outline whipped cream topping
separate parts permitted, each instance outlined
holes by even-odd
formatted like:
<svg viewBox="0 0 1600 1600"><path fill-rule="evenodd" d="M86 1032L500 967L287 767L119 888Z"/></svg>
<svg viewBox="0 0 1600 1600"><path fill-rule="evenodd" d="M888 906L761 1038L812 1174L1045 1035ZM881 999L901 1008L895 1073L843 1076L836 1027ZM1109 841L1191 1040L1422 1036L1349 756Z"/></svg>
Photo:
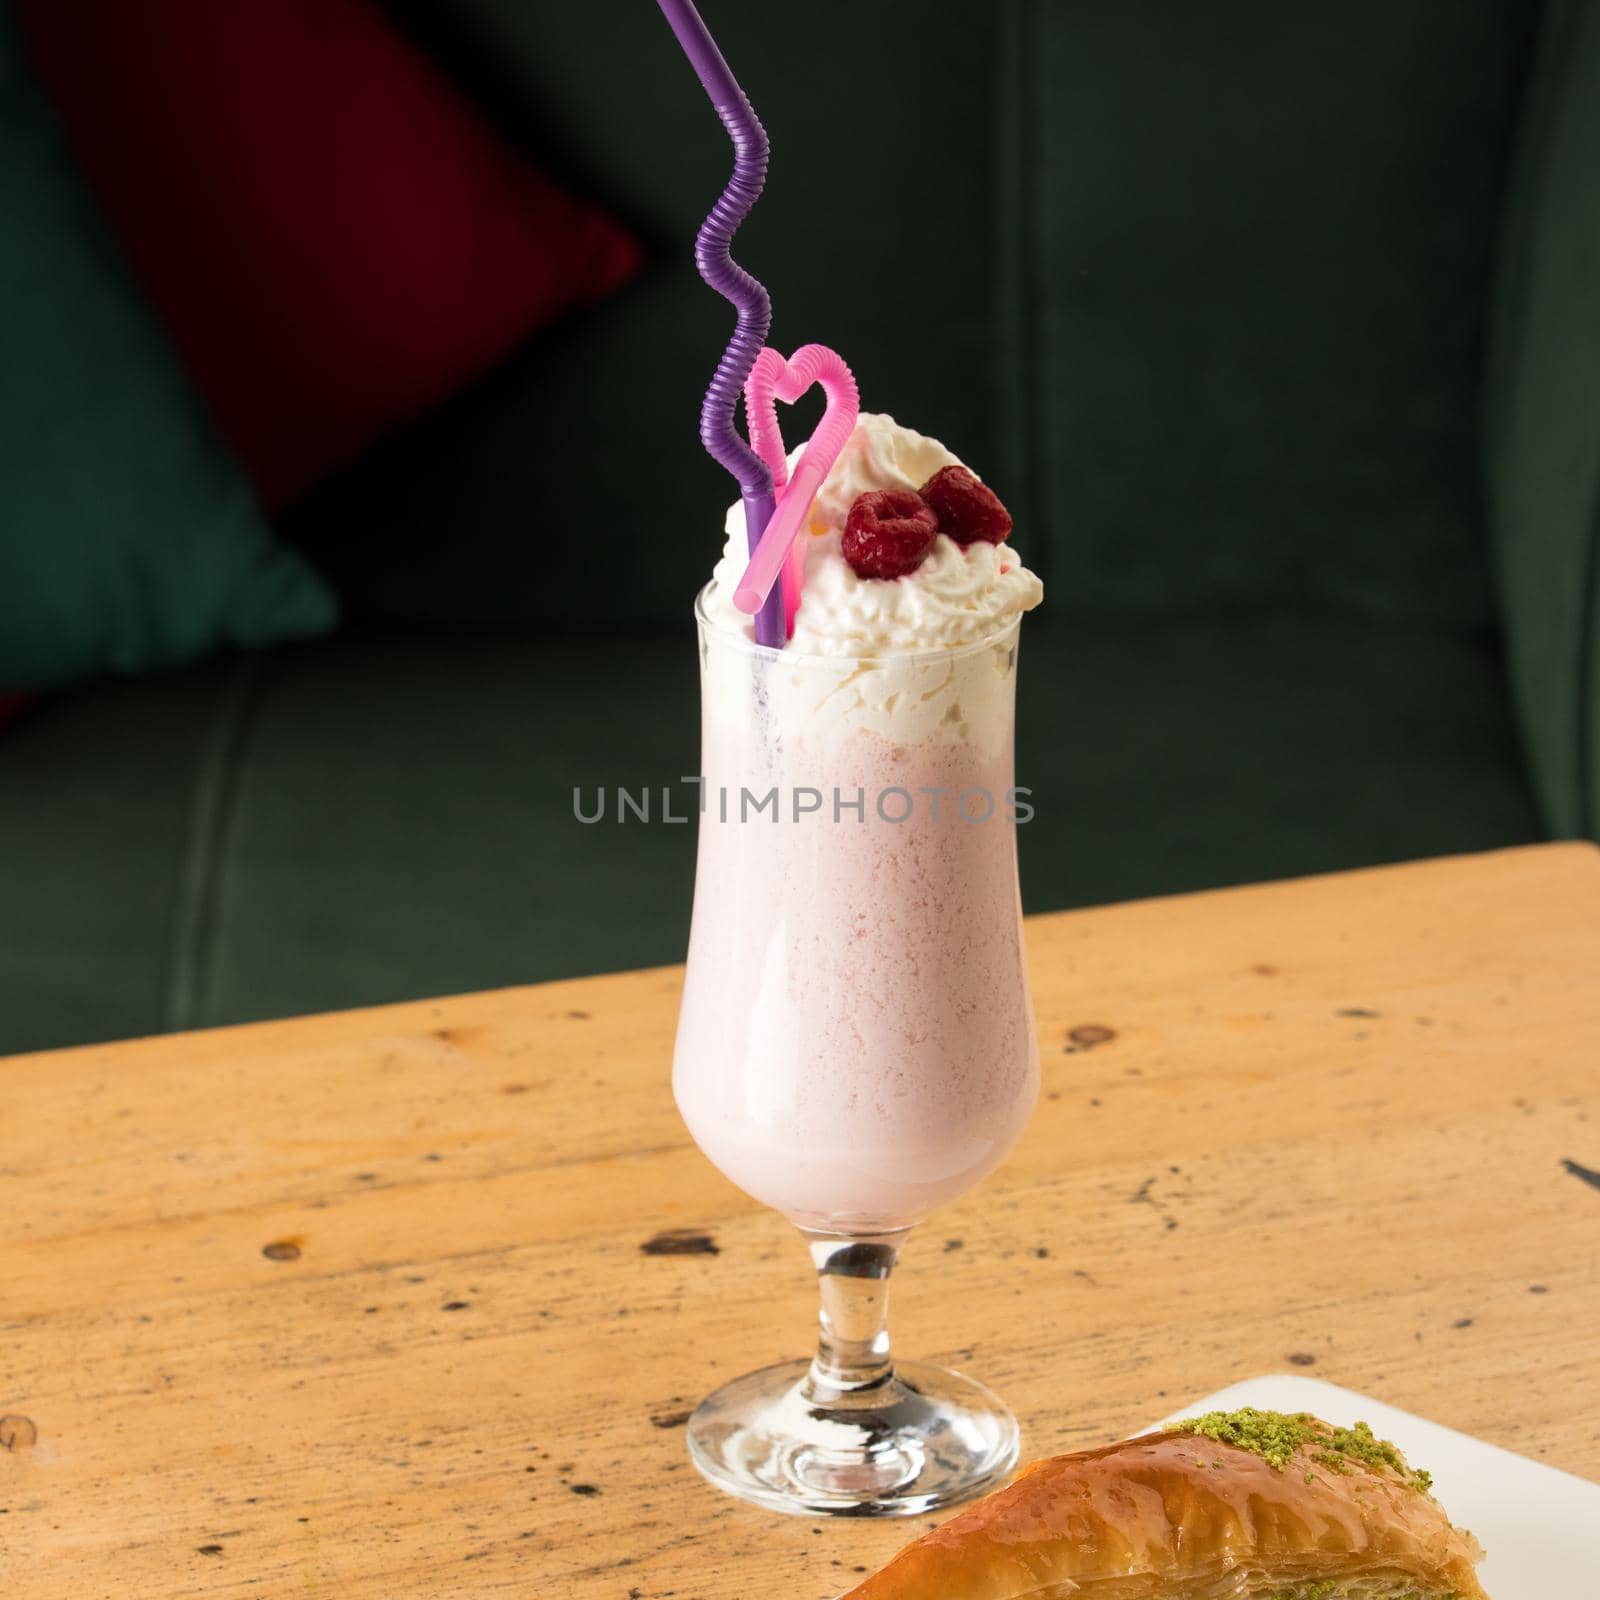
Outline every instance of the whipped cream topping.
<svg viewBox="0 0 1600 1600"><path fill-rule="evenodd" d="M841 536L850 508L862 492L885 489L918 489L941 468L962 463L938 441L901 426L887 415L863 413L819 492L798 538L806 547L805 578L789 649L802 653L869 658L954 648L989 638L1042 599L1042 584L1008 544L973 543L964 549L942 533L918 570L898 579L860 579L841 555ZM732 594L750 560L743 508L737 501L726 514L725 547L704 598L705 614L714 625L750 635L750 619L734 607ZM799 448L790 457L791 470L799 458Z"/></svg>

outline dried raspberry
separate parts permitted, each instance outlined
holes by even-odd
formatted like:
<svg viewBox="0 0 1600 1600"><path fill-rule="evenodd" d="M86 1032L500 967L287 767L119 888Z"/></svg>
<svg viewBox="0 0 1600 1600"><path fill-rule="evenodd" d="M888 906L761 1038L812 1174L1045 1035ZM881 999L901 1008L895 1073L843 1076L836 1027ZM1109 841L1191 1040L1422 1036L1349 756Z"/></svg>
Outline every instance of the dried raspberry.
<svg viewBox="0 0 1600 1600"><path fill-rule="evenodd" d="M916 492L907 490L882 490L863 493L853 503L846 520L841 546L844 557L859 577L895 579L916 570L932 547L940 527L935 513Z"/></svg>
<svg viewBox="0 0 1600 1600"><path fill-rule="evenodd" d="M1013 519L997 496L965 466L953 465L940 470L920 490L921 496L935 512L940 530L963 547L980 540L998 545L1004 541L1013 527Z"/></svg>

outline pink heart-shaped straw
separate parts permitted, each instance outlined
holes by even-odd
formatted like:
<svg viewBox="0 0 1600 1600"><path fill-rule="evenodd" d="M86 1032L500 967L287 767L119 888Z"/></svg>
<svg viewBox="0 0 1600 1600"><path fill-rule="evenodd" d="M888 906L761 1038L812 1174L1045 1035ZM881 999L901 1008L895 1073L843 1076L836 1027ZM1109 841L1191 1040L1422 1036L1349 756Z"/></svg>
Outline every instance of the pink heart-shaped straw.
<svg viewBox="0 0 1600 1600"><path fill-rule="evenodd" d="M821 485L854 430L859 412L858 388L848 366L836 352L817 343L800 347L787 361L775 348L762 348L745 384L745 407L752 447L772 471L778 495L776 508L734 593L736 608L751 615L758 613L782 573L786 631L791 634L804 570L803 548L795 539ZM827 406L790 478L775 401L792 404L815 383L823 389Z"/></svg>

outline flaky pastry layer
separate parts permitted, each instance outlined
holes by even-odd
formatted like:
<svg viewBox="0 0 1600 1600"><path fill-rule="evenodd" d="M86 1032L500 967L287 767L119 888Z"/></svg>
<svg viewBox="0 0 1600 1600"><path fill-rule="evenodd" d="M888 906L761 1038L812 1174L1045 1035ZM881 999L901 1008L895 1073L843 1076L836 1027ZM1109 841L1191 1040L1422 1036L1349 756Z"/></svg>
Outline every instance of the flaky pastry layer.
<svg viewBox="0 0 1600 1600"><path fill-rule="evenodd" d="M915 1541L841 1600L1287 1600L1487 1600L1472 1570L1482 1551L1469 1533L1454 1527L1432 1495L1382 1465L1332 1464L1302 1449L1279 1468L1251 1449L1171 1431L1034 1463L1010 1484Z"/></svg>

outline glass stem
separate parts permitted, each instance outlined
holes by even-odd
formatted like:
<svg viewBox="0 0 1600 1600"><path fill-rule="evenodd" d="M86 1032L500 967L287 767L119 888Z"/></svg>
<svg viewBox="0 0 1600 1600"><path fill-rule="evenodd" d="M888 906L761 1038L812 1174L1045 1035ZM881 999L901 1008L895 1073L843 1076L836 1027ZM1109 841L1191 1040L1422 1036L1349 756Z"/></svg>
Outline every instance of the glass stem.
<svg viewBox="0 0 1600 1600"><path fill-rule="evenodd" d="M871 1234L842 1235L802 1229L817 1272L821 1304L818 1348L804 1386L807 1399L819 1404L836 1404L848 1397L879 1390L894 1378L887 1324L889 1279L908 1230Z"/></svg>

